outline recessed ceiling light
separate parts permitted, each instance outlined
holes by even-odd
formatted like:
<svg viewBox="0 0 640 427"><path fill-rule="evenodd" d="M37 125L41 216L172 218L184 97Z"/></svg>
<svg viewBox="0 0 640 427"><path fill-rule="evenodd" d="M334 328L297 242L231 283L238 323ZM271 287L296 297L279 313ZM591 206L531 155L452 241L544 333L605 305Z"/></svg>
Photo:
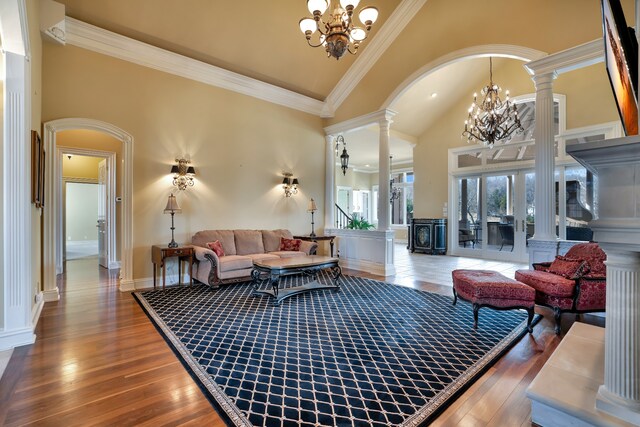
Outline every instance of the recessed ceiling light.
<svg viewBox="0 0 640 427"><path fill-rule="evenodd" d="M366 164L365 167L370 167L370 165L368 164Z"/></svg>
<svg viewBox="0 0 640 427"><path fill-rule="evenodd" d="M435 98L439 95L435 92L431 94L431 98Z"/></svg>

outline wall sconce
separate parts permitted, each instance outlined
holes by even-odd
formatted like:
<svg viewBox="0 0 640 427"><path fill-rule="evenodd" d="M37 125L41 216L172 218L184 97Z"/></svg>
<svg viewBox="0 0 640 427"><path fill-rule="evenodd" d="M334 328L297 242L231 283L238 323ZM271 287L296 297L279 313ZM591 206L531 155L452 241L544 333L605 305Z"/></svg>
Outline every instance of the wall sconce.
<svg viewBox="0 0 640 427"><path fill-rule="evenodd" d="M340 156L341 166L342 172L343 170L343 175L346 175L346 171L348 168L349 156L346 149L346 143L343 136L342 135L338 135L336 139L336 144L335 148L336 152L336 156L338 156L340 143L344 144L343 145L343 150L341 155Z"/></svg>
<svg viewBox="0 0 640 427"><path fill-rule="evenodd" d="M196 173L194 166L187 166L190 162L189 160L181 159L175 159L178 164L172 166L171 171L173 175L173 185L177 187L180 190L186 190L186 188L194 186L194 177Z"/></svg>
<svg viewBox="0 0 640 427"><path fill-rule="evenodd" d="M299 183L297 178L293 178L293 174L289 173L284 173L284 178L282 184L286 197L290 197L298 192L298 188Z"/></svg>

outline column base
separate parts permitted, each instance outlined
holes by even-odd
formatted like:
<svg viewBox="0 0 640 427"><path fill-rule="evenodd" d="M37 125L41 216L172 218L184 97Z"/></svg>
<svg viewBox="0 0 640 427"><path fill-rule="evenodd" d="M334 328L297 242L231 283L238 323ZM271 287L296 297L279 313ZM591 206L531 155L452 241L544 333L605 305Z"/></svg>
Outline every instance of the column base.
<svg viewBox="0 0 640 427"><path fill-rule="evenodd" d="M542 427L611 426L629 426L638 425L622 419L618 407L611 413L599 410L596 404L598 389L604 381L604 350L605 332L604 328L575 322L559 345L527 389L527 396L532 400L531 415L532 422Z"/></svg>
<svg viewBox="0 0 640 427"><path fill-rule="evenodd" d="M598 390L596 398L596 409L630 423L636 426L640 426L640 402L629 402L614 395L607 390L604 385L601 385Z"/></svg>

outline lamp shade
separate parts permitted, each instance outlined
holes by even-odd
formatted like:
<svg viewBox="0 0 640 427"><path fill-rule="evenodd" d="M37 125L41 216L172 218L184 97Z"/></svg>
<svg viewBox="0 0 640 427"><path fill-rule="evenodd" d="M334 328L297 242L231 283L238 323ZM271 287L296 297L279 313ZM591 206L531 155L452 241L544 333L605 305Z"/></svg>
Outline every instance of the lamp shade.
<svg viewBox="0 0 640 427"><path fill-rule="evenodd" d="M305 35L308 30L308 32L313 33L317 30L317 25L316 21L310 18L304 18L299 21L299 25L301 30Z"/></svg>
<svg viewBox="0 0 640 427"><path fill-rule="evenodd" d="M179 166L177 165L173 165L171 169L171 173L174 174L178 174L179 172Z"/></svg>
<svg viewBox="0 0 640 427"><path fill-rule="evenodd" d="M329 2L326 0L308 0L307 2L307 6L310 13L312 14L316 11L320 12L320 14L323 14L329 6Z"/></svg>
<svg viewBox="0 0 640 427"><path fill-rule="evenodd" d="M360 13L359 14L359 18L363 24L368 25L374 24L378 17L378 9L374 7L368 7L363 9L362 9Z"/></svg>
<svg viewBox="0 0 640 427"><path fill-rule="evenodd" d="M299 185L299 182L297 178L294 178L291 184L291 185L295 186Z"/></svg>
<svg viewBox="0 0 640 427"><path fill-rule="evenodd" d="M312 198L311 198L308 205L308 212L312 212L317 211L317 206L315 200Z"/></svg>
<svg viewBox="0 0 640 427"><path fill-rule="evenodd" d="M189 166L186 173L189 175L194 175L196 174L195 169L193 166Z"/></svg>
<svg viewBox="0 0 640 427"><path fill-rule="evenodd" d="M179 213L181 212L181 208L178 204L176 197L172 194L171 193L168 199L167 204L164 210L164 213Z"/></svg>

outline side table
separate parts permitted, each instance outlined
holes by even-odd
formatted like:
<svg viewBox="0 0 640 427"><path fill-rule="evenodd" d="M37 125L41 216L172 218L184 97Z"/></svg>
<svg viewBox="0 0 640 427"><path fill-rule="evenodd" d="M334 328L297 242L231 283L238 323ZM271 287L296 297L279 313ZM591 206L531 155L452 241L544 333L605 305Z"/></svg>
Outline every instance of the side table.
<svg viewBox="0 0 640 427"><path fill-rule="evenodd" d="M153 276L154 282L154 289L156 289L156 278L158 263L162 268L162 288L165 289L166 273L166 258L178 257L178 276L179 284L182 284L182 262L187 261L189 266L190 286L193 284L192 269L194 253L193 247L189 246L180 246L175 248L171 248L166 245L152 245L152 260L154 268Z"/></svg>
<svg viewBox="0 0 640 427"><path fill-rule="evenodd" d="M330 245L330 256L333 257L334 241L334 240L336 236L328 235L317 235L315 236L292 236L296 239L313 242L326 241L328 240Z"/></svg>

